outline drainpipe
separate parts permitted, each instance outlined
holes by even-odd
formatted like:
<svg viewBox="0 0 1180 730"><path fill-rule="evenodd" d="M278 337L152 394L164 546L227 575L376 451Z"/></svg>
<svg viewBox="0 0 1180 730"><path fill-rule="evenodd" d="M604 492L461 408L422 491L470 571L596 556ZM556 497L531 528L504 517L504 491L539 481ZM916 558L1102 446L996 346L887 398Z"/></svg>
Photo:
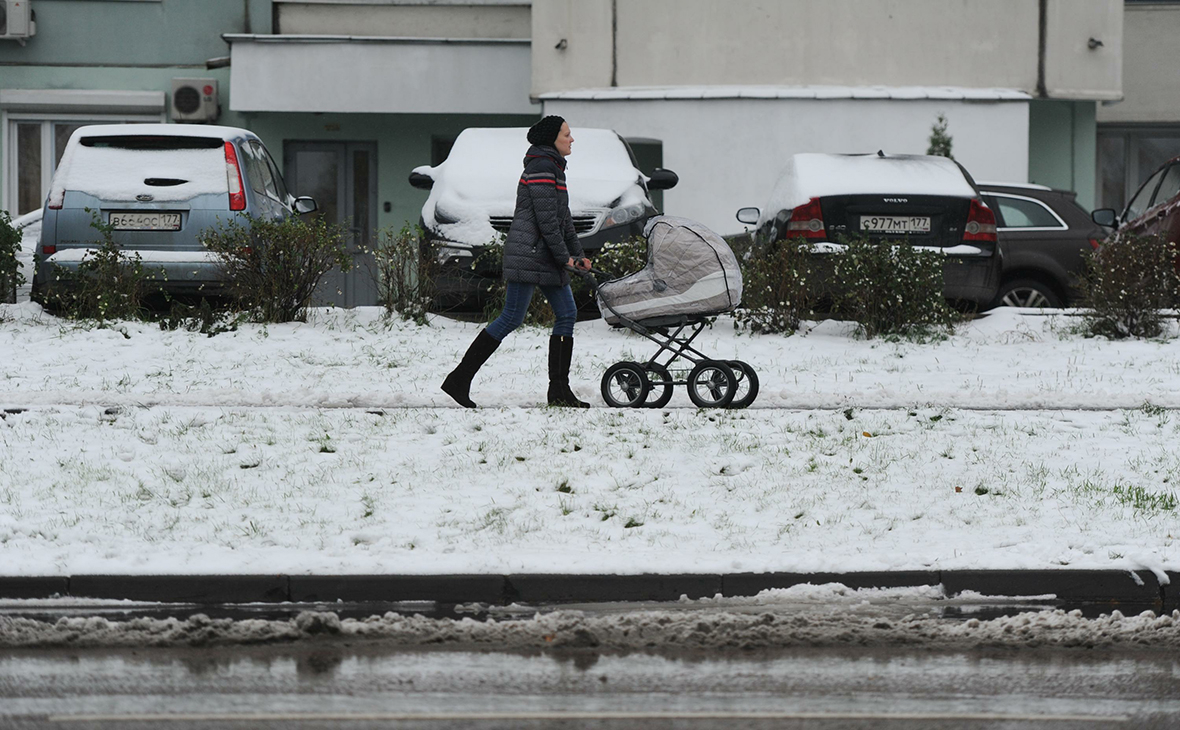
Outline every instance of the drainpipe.
<svg viewBox="0 0 1180 730"><path fill-rule="evenodd" d="M1047 8L1048 0L1039 0L1038 35L1038 59L1036 93L1039 98L1048 98L1045 82L1046 47L1047 29Z"/></svg>
<svg viewBox="0 0 1180 730"><path fill-rule="evenodd" d="M610 87L617 87L617 10L618 12L617 0L612 0L611 4L612 16L612 61L611 78Z"/></svg>

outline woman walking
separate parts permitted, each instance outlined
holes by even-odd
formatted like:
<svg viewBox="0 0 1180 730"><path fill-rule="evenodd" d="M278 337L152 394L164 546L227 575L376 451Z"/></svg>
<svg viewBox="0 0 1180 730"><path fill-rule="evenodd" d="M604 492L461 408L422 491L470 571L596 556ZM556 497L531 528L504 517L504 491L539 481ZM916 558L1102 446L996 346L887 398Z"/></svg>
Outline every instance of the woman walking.
<svg viewBox="0 0 1180 730"><path fill-rule="evenodd" d="M549 405L588 408L589 404L576 398L569 386L569 369L571 364L576 310L566 266L589 269L591 263L585 257L572 222L564 172L574 141L567 123L559 116L550 115L530 127L527 138L531 145L524 159L524 170L518 184L514 218L504 245L503 272L506 283L506 299L502 314L476 337L459 364L445 379L441 389L466 408L476 408L469 395L473 377L505 338L523 322L535 288L540 288L554 311L555 321L549 344L549 385L547 398Z"/></svg>

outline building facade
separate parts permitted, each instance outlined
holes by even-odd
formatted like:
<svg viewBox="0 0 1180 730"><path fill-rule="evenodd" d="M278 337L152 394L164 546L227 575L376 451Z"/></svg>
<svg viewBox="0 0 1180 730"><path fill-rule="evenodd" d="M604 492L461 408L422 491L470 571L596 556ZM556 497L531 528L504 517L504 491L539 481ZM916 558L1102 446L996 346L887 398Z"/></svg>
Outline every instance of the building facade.
<svg viewBox="0 0 1180 730"><path fill-rule="evenodd" d="M36 15L35 36L0 39L0 205L14 214L39 207L65 140L78 124L117 121L183 121L173 90L184 83L211 88L220 111L209 121L252 129L276 155L294 192L315 196L326 216L349 226L358 245L379 229L416 223L427 194L406 181L413 166L440 163L457 133L469 126L525 126L544 113L560 113L576 125L614 128L631 142L643 170L665 165L680 174L681 184L662 195L666 212L693 217L726 234L742 229L733 214L742 205L761 205L788 155L804 151L924 153L936 118L946 117L954 155L977 179L1040 183L1076 190L1085 205L1107 201L1108 177L1131 187L1147 162L1180 135L1180 101L1170 72L1170 25L1180 24L1176 4L1089 0L398 0L6 0L24 2ZM360 290L341 293L340 304L368 303Z"/></svg>
<svg viewBox="0 0 1180 730"><path fill-rule="evenodd" d="M1162 2L1155 0L1149 2L1127 1L1124 23L1125 45L1123 98L1101 103L1097 110L1098 164L1098 206L1121 209L1140 184L1163 162L1180 154L1180 49L1176 41L1180 33L1180 2Z"/></svg>
<svg viewBox="0 0 1180 730"><path fill-rule="evenodd" d="M1093 203L1095 184L1095 109L1098 102L1122 98L1122 2L1118 0L990 0L986 2L931 0L825 0L728 0L533 0L533 93L552 111L591 126L611 126L627 136L661 139L663 161L685 181L667 196L669 211L679 205L718 230L731 231L737 207L762 204L787 155L799 151L925 153L935 119L945 116L955 156L977 179L1039 183L1076 190L1084 204Z"/></svg>

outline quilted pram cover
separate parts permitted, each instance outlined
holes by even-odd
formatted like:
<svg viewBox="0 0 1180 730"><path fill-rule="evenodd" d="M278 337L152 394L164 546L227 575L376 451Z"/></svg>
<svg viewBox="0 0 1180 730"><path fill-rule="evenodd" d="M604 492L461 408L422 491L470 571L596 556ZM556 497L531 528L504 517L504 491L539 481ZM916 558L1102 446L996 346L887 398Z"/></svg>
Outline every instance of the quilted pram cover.
<svg viewBox="0 0 1180 730"><path fill-rule="evenodd" d="M692 220L668 216L658 216L649 220L644 232L648 242L647 265L639 272L599 285L598 306L605 321L613 326L620 323L619 315L637 321L669 316L703 316L731 312L741 303L742 277L736 257L723 239L710 229Z"/></svg>

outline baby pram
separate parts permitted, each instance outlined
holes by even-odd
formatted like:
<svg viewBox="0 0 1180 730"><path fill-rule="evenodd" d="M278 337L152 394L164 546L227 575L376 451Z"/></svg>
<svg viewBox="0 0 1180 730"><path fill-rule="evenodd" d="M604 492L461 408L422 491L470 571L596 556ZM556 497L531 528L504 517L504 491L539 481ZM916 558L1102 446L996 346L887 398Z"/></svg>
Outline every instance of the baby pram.
<svg viewBox="0 0 1180 730"><path fill-rule="evenodd" d="M699 223L683 218L660 216L650 219L644 231L648 242L647 265L638 272L599 284L593 275L610 276L599 270L579 271L596 295L600 311L607 324L626 328L660 345L658 351L646 362L623 361L610 366L602 378L601 390L604 401L611 407L664 407L672 398L674 385L687 386L690 399L698 407L746 408L756 399L760 383L752 366L740 360L716 360L693 348L692 343L714 316L733 311L741 302L742 278L736 257L722 238Z"/></svg>

